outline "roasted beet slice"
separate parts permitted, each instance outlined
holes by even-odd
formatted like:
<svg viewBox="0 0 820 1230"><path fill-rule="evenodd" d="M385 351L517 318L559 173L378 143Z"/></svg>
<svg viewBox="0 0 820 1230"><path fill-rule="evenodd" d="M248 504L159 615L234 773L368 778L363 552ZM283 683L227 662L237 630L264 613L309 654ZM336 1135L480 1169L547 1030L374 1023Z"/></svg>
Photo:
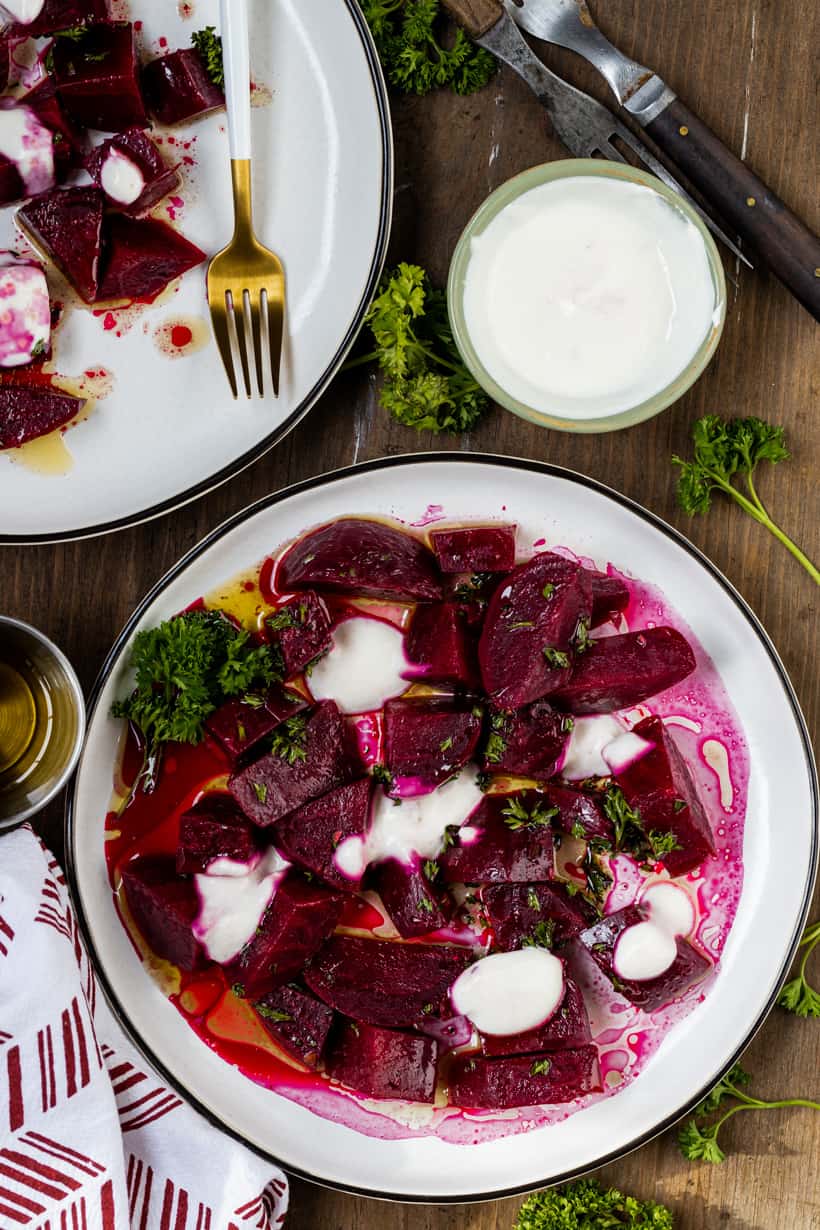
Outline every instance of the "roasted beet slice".
<svg viewBox="0 0 820 1230"><path fill-rule="evenodd" d="M439 529L431 531L430 537L441 571L445 573L464 573L509 572L515 565L515 525L500 525L496 526L475 526L453 529Z"/></svg>
<svg viewBox="0 0 820 1230"><path fill-rule="evenodd" d="M72 419L78 412L84 403L81 399L47 388L29 388L14 385L0 387L0 449L14 448L57 429Z"/></svg>
<svg viewBox="0 0 820 1230"><path fill-rule="evenodd" d="M211 735L235 758L245 754L267 736L272 734L281 723L297 714L307 706L307 700L298 693L274 687L264 693L254 693L227 701L207 719L205 725Z"/></svg>
<svg viewBox="0 0 820 1230"><path fill-rule="evenodd" d="M676 938L677 955L671 966L659 976L644 980L626 980L619 976L613 963L616 945L622 933L629 927L646 921L649 913L639 905L631 905L605 917L579 935L578 940L609 979L617 992L630 1002L647 1012L652 1012L683 994L692 984L702 979L712 967L710 962L683 938Z"/></svg>
<svg viewBox="0 0 820 1230"><path fill-rule="evenodd" d="M550 697L552 702L577 714L604 713L634 706L681 681L695 670L696 664L692 650L685 638L672 627L656 627L636 632L604 637L591 641L585 653L576 658L571 678L552 691Z"/></svg>
<svg viewBox="0 0 820 1230"><path fill-rule="evenodd" d="M550 803L558 809L554 819L556 826L568 834L580 839L600 838L610 843L614 841L614 829L612 823L605 815L597 796L551 783L545 786L544 792Z"/></svg>
<svg viewBox="0 0 820 1230"><path fill-rule="evenodd" d="M515 709L539 699L569 680L574 653L572 643L581 624L588 625L592 606L592 591L589 573L578 564L551 553L543 553L516 568L497 585L489 604L479 643L479 659L484 687L501 707Z"/></svg>
<svg viewBox="0 0 820 1230"><path fill-rule="evenodd" d="M410 534L378 521L346 517L301 536L284 554L279 565L277 580L280 588L287 591L312 588L401 601L433 601L441 598L441 585L434 556L422 542Z"/></svg>
<svg viewBox="0 0 820 1230"><path fill-rule="evenodd" d="M49 192L29 202L18 211L15 219L26 235L39 250L57 266L86 302L93 302L97 296L99 281L99 261L102 233L104 200L102 192L93 187L79 187Z"/></svg>
<svg viewBox="0 0 820 1230"><path fill-rule="evenodd" d="M490 728L484 752L483 767L486 771L507 773L542 780L552 777L559 765L569 737L569 727L566 714L554 711L547 701L537 701L514 712L497 710L491 714L489 724Z"/></svg>
<svg viewBox="0 0 820 1230"><path fill-rule="evenodd" d="M214 84L208 75L199 52L192 48L177 50L150 62L142 69L142 86L146 103L150 112L161 124L172 125L200 116L224 106L225 98L222 89Z"/></svg>
<svg viewBox="0 0 820 1230"><path fill-rule="evenodd" d="M469 709L462 709L449 702L435 699L389 700L384 707L385 764L394 775L416 779L425 788L432 788L450 776L469 760L476 748L481 730L481 719Z"/></svg>
<svg viewBox="0 0 820 1230"><path fill-rule="evenodd" d="M253 1006L266 1029L277 1044L310 1068L314 1068L322 1056L334 1016L333 1010L297 986L285 985L271 991Z"/></svg>
<svg viewBox="0 0 820 1230"><path fill-rule="evenodd" d="M83 143L81 135L66 113L61 103L54 80L47 76L19 100L34 112L43 124L54 133L53 151L59 178L80 162Z"/></svg>
<svg viewBox="0 0 820 1230"><path fill-rule="evenodd" d="M38 38L91 23L105 21L109 16L108 0L45 0L37 17L30 23L16 22L10 29L14 35Z"/></svg>
<svg viewBox="0 0 820 1230"><path fill-rule="evenodd" d="M341 842L350 836L365 836L368 824L372 778L368 777L339 787L308 803L277 822L275 833L275 844L288 858L318 875L328 884L350 891L360 888L361 877L352 880L338 868L334 857L335 851Z"/></svg>
<svg viewBox="0 0 820 1230"><path fill-rule="evenodd" d="M122 873L122 885L130 913L140 932L155 953L183 970L190 971L200 965L203 955L201 949L193 934L192 925L199 909L199 903L193 881L177 878L174 857L158 855L142 857L127 864Z"/></svg>
<svg viewBox="0 0 820 1230"><path fill-rule="evenodd" d="M461 1057L453 1062L448 1081L450 1103L467 1109L498 1109L569 1102L601 1087L597 1048L590 1044L578 1048L561 1050L542 1056L513 1056L501 1058Z"/></svg>
<svg viewBox="0 0 820 1230"><path fill-rule="evenodd" d="M178 874L204 873L209 865L217 858L228 858L238 862L248 863L258 851L252 828L231 797L226 794L214 792L203 796L194 806L181 816L176 857L176 869Z"/></svg>
<svg viewBox="0 0 820 1230"><path fill-rule="evenodd" d="M438 1046L431 1038L379 1028L363 1023L350 1021L342 1023L329 1044L326 1067L330 1076L360 1093L373 1098L398 1099L415 1102L432 1102L435 1090Z"/></svg>
<svg viewBox="0 0 820 1230"><path fill-rule="evenodd" d="M146 127L148 121L138 79L138 65L133 24L129 22L103 22L89 25L81 38L56 38L53 49L53 74L64 107L72 119L81 126L111 132L124 130L134 126Z"/></svg>
<svg viewBox="0 0 820 1230"><path fill-rule="evenodd" d="M470 962L473 954L469 949L448 945L408 944L335 935L322 948L304 970L304 978L311 990L332 1007L355 1020L388 1027L410 1026L434 1014L445 1002L448 989Z"/></svg>
<svg viewBox="0 0 820 1230"><path fill-rule="evenodd" d="M630 594L626 585L620 578L596 571L590 570L592 589L592 601L591 626L595 627L615 619L626 609L630 600Z"/></svg>
<svg viewBox="0 0 820 1230"><path fill-rule="evenodd" d="M543 1025L521 1034L510 1036L482 1035L482 1051L487 1056L522 1055L546 1051L554 1051L584 1047L591 1039L589 1020L581 990L572 979L567 978L564 998L558 1011Z"/></svg>
<svg viewBox="0 0 820 1230"><path fill-rule="evenodd" d="M615 779L631 805L639 814L645 832L674 833L678 847L662 857L664 865L674 877L700 866L704 859L716 852L710 825L689 770L672 734L658 717L652 715L634 726L634 734L653 743L654 748L635 762Z"/></svg>
<svg viewBox="0 0 820 1230"><path fill-rule="evenodd" d="M247 998L256 999L295 976L333 930L341 912L344 900L342 895L320 885L310 883L291 874L279 886L254 935L245 947L225 968L230 981Z"/></svg>
<svg viewBox="0 0 820 1230"><path fill-rule="evenodd" d="M374 868L372 882L382 901L392 922L403 938L411 938L425 935L446 925L448 920L422 866L407 865L394 859L389 859Z"/></svg>
<svg viewBox="0 0 820 1230"><path fill-rule="evenodd" d="M325 603L315 592L308 590L285 603L265 622L281 652L287 679L299 674L318 656L331 648L333 642L330 617Z"/></svg>
<svg viewBox="0 0 820 1230"><path fill-rule="evenodd" d="M291 722L296 725L282 745L234 772L229 781L229 790L244 812L259 826L267 826L309 801L345 783L350 774L343 720L333 700L319 704L308 719L299 715Z"/></svg>
<svg viewBox="0 0 820 1230"><path fill-rule="evenodd" d="M491 795L485 798L460 831L454 843L441 854L438 860L446 881L480 884L543 882L554 877L554 856L552 832L549 823L549 805L539 793L527 791L513 796Z"/></svg>
<svg viewBox="0 0 820 1230"><path fill-rule="evenodd" d="M467 641L465 621L459 607L451 603L418 604L413 614L405 640L405 653L411 668L404 677L427 683L449 683L470 686L474 676Z"/></svg>
<svg viewBox="0 0 820 1230"><path fill-rule="evenodd" d="M591 924L597 917L597 912L581 894L571 894L562 883L512 884L485 886L481 891L481 898L493 935L491 948L495 951L512 951L528 943L542 944L547 947L561 946Z"/></svg>
<svg viewBox="0 0 820 1230"><path fill-rule="evenodd" d="M137 127L132 127L94 147L86 162L86 168L93 181L102 190L113 207L132 217L140 217L146 214L162 199L180 185L180 175L176 168L166 164L158 148L147 134Z"/></svg>
<svg viewBox="0 0 820 1230"><path fill-rule="evenodd" d="M105 267L97 296L99 300L137 300L149 303L170 283L205 260L205 253L164 222L154 219L135 220L121 215L112 215L107 223Z"/></svg>

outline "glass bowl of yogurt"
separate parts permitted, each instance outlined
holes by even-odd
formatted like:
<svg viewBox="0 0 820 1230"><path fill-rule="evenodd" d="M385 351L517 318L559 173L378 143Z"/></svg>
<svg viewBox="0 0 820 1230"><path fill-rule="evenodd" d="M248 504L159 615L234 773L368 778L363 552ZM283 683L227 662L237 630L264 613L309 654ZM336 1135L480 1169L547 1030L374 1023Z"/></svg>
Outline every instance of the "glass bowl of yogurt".
<svg viewBox="0 0 820 1230"><path fill-rule="evenodd" d="M502 184L478 209L463 232L452 258L448 283L448 307L455 341L467 368L495 401L523 417L548 428L580 432L599 432L634 425L657 414L680 397L702 373L718 345L725 319L726 291L722 264L711 235L694 209L654 176L626 165L594 159L569 159L535 167Z"/></svg>

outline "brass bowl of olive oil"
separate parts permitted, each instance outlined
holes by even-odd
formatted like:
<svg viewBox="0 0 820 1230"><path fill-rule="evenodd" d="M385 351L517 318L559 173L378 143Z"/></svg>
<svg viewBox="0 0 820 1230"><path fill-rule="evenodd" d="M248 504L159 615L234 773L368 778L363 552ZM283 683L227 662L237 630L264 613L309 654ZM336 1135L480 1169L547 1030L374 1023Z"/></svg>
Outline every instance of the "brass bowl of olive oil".
<svg viewBox="0 0 820 1230"><path fill-rule="evenodd" d="M57 646L32 626L0 615L0 828L26 820L47 804L61 789L77 764L85 732L85 707L81 687L72 666Z"/></svg>

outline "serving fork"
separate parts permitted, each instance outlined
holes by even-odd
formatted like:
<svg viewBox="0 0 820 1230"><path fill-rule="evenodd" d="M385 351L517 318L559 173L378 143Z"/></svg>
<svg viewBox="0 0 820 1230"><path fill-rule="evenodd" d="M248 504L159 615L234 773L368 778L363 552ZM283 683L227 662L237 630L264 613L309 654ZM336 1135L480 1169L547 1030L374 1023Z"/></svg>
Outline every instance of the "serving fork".
<svg viewBox="0 0 820 1230"><path fill-rule="evenodd" d="M757 251L780 280L816 318L820 317L820 240L676 95L654 71L628 58L607 39L593 22L586 0L505 0L509 15L531 35L574 51L592 64L606 80L620 105L635 119L720 214Z"/></svg>
<svg viewBox="0 0 820 1230"><path fill-rule="evenodd" d="M623 163L628 161L614 143L615 137L630 148L645 167L692 206L715 236L748 266L749 261L735 244L637 137L603 105L565 81L545 66L528 45L514 21L506 11L501 0L443 0L444 6L461 25L473 40L510 67L525 81L548 112L556 135L574 155L585 158L600 155L607 159Z"/></svg>
<svg viewBox="0 0 820 1230"><path fill-rule="evenodd" d="M253 229L251 182L251 123L248 0L220 0L220 11L235 223L232 241L210 261L207 276L207 294L215 337L234 398L238 394L234 347L238 353L246 397L252 397L248 348L252 351L258 394L264 396L264 353L269 354L271 384L274 396L278 396L285 307L285 274L279 257L260 243Z"/></svg>

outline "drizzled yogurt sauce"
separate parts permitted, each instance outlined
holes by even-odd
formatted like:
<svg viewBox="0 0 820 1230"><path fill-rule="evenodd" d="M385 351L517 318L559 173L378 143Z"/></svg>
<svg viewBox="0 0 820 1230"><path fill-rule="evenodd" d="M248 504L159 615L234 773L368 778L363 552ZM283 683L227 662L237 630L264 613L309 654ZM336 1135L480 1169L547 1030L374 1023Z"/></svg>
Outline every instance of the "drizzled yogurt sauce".
<svg viewBox="0 0 820 1230"><path fill-rule="evenodd" d="M648 186L604 175L560 178L529 189L501 210L472 242L462 301L467 331L481 362L495 381L515 399L536 410L582 420L612 415L644 402L670 384L686 367L721 316L703 238L687 216Z"/></svg>
<svg viewBox="0 0 820 1230"><path fill-rule="evenodd" d="M482 1033L498 1036L514 1035L533 1029L549 1020L559 1006L564 993L564 976L563 963L545 948L529 947L510 952L492 954L469 966L457 979L449 992L454 1011L468 1018Z"/></svg>
<svg viewBox="0 0 820 1230"><path fill-rule="evenodd" d="M223 963L237 955L254 934L281 881L290 865L275 849L271 848L252 863L245 863L225 857L218 858L209 864L207 872L195 875L194 879L200 903L200 911L193 925L193 933L212 961Z"/></svg>
<svg viewBox="0 0 820 1230"><path fill-rule="evenodd" d="M645 981L658 977L669 969L677 957L677 937L689 936L695 926L695 909L686 890L675 884L660 882L650 886L644 893L640 901L648 910L650 918L625 929L618 939L613 956L613 967L618 975L630 981Z"/></svg>
<svg viewBox="0 0 820 1230"><path fill-rule="evenodd" d="M310 691L316 700L333 698L342 712L350 714L364 713L382 708L384 701L405 691L409 684L401 677L408 665L404 652L404 636L398 628L382 620L370 617L352 617L339 624L334 631L332 649L316 663L309 678Z"/></svg>
<svg viewBox="0 0 820 1230"><path fill-rule="evenodd" d="M104 192L111 200L124 205L130 205L137 201L145 187L145 179L140 169L133 160L113 146L103 161L100 172L100 184Z"/></svg>

